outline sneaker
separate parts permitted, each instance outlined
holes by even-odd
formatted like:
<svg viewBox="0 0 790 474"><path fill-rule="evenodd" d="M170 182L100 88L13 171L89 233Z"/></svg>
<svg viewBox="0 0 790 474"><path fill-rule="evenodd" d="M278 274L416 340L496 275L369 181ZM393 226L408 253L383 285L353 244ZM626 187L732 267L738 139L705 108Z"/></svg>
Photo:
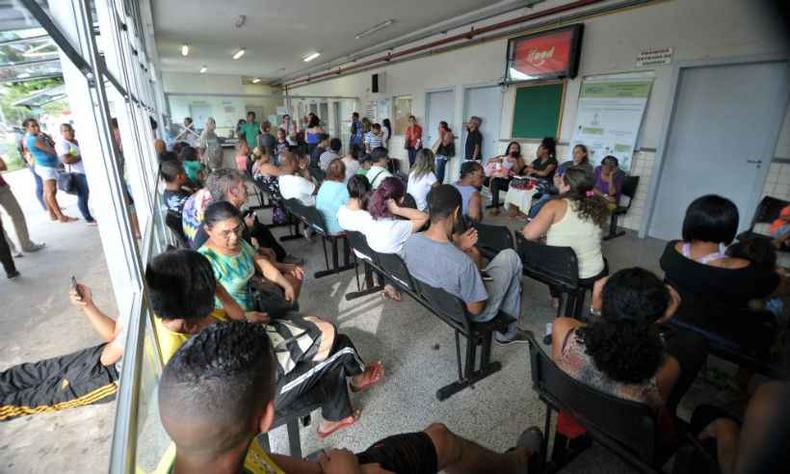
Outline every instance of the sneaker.
<svg viewBox="0 0 790 474"><path fill-rule="evenodd" d="M291 264L299 266L303 266L305 263L305 259L289 254L283 258L283 263L287 264Z"/></svg>
<svg viewBox="0 0 790 474"><path fill-rule="evenodd" d="M528 331L518 328L513 335L506 337L497 332L494 337L496 343L504 346L513 344L524 343L529 342Z"/></svg>
<svg viewBox="0 0 790 474"><path fill-rule="evenodd" d="M42 243L34 243L30 248L26 249L25 248L25 252L31 253L36 252L44 248L46 244Z"/></svg>
<svg viewBox="0 0 790 474"><path fill-rule="evenodd" d="M20 276L20 272L15 270L16 271L10 272L12 273L7 273L7 278L10 279L14 279Z"/></svg>
<svg viewBox="0 0 790 474"><path fill-rule="evenodd" d="M494 280L492 276L487 272L486 271L482 271L480 272L482 280L485 282L490 282Z"/></svg>
<svg viewBox="0 0 790 474"><path fill-rule="evenodd" d="M20 258L24 257L24 254L20 251L15 250L12 252L12 256L15 258Z"/></svg>

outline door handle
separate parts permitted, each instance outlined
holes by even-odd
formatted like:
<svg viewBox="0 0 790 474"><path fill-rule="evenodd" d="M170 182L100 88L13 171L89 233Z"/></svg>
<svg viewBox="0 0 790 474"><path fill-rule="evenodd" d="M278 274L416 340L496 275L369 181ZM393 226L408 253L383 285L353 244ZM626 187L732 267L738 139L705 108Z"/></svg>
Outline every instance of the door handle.
<svg viewBox="0 0 790 474"><path fill-rule="evenodd" d="M749 159L751 160L746 160L747 163L752 164L762 164L762 160L753 160Z"/></svg>

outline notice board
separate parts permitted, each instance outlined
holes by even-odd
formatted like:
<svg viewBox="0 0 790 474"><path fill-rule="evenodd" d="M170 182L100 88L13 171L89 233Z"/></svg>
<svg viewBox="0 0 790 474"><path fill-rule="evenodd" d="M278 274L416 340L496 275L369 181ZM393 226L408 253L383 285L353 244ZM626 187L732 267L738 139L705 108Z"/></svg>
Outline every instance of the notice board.
<svg viewBox="0 0 790 474"><path fill-rule="evenodd" d="M545 137L557 137L561 119L564 90L564 82L551 83L519 87L516 92L514 110L512 133L512 138L531 139L541 139Z"/></svg>

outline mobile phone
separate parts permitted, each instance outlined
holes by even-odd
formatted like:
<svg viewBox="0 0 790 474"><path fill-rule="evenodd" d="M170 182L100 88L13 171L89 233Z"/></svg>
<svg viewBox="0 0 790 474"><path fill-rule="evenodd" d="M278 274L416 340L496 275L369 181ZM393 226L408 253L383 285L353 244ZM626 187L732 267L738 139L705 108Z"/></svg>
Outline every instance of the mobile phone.
<svg viewBox="0 0 790 474"><path fill-rule="evenodd" d="M71 290L75 291L79 297L81 299L82 299L82 295L77 284L77 282L76 278L73 274L71 277Z"/></svg>

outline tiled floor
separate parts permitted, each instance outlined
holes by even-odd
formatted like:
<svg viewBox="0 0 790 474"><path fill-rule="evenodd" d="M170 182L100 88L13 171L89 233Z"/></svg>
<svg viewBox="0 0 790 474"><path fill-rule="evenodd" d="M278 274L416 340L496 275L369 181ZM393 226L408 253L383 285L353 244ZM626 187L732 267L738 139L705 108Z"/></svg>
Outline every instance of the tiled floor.
<svg viewBox="0 0 790 474"><path fill-rule="evenodd" d="M520 432L530 425L542 425L544 408L531 389L527 347L494 347L493 358L504 365L500 372L442 402L436 401L435 390L456 378L454 339L451 329L408 298L397 304L376 294L346 303L343 294L356 288L353 271L316 280L311 273L324 267L320 243L301 239L284 244L290 252L307 258L307 278L300 304L305 313L315 314L335 322L341 331L349 335L366 360L382 359L387 375L385 382L353 400L364 411L360 423L323 441L315 435L316 423L302 431L303 452L309 453L325 447L344 446L356 451L389 434L422 429L433 421L445 422L453 431L498 451L512 446ZM0 281L0 368L62 354L99 342L79 313L68 305L65 293L69 276L73 273L93 287L97 300L110 314L114 310L104 260L96 256L94 249L100 245L96 230L79 223L64 225L49 224L33 199L26 170L7 177L26 210L34 238L48 242L46 251L19 259L23 278L14 282ZM102 472L107 467L115 404L109 404L21 418L0 424L0 472ZM627 236L605 243L605 254L613 271L628 266L639 265L656 271L663 242ZM525 279L522 326L540 333L553 316L546 287ZM599 449L588 453L568 469L573 472L588 472L594 465L599 472L626 472L620 461ZM283 428L272 434L274 449L285 449ZM63 200L70 212L75 212L73 200ZM503 217L490 222L506 222Z"/></svg>

